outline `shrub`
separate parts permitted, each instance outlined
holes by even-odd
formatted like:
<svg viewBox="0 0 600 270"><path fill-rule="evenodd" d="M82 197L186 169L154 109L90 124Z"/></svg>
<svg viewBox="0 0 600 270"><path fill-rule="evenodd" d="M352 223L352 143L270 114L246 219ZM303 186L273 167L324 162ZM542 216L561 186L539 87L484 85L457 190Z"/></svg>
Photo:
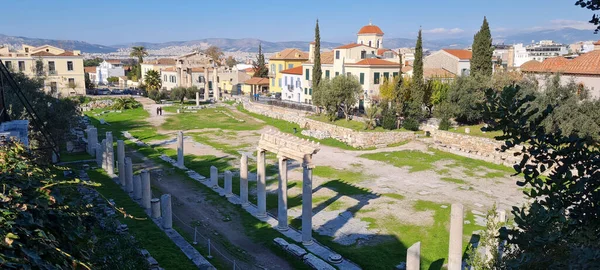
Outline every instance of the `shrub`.
<svg viewBox="0 0 600 270"><path fill-rule="evenodd" d="M448 117L443 117L440 122L439 125L438 129L441 130L449 130L451 126L451 125L450 121Z"/></svg>
<svg viewBox="0 0 600 270"><path fill-rule="evenodd" d="M120 98L116 99L111 108L111 109L116 110L121 110L132 109L137 108L143 106L138 101L131 97L126 97L128 98Z"/></svg>
<svg viewBox="0 0 600 270"><path fill-rule="evenodd" d="M413 131L418 131L419 129L419 123L416 119L410 118L408 118L404 120L402 125L405 129Z"/></svg>
<svg viewBox="0 0 600 270"><path fill-rule="evenodd" d="M394 109L386 106L382 112L382 119L381 124L384 129L392 130L397 128L397 119L396 114Z"/></svg>

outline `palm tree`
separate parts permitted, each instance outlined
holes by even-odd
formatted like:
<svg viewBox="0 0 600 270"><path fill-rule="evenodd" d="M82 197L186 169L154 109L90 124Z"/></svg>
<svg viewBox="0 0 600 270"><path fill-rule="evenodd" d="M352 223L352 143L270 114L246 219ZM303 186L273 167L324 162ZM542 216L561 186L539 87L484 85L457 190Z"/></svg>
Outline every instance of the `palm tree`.
<svg viewBox="0 0 600 270"><path fill-rule="evenodd" d="M143 46L134 46L131 51L130 53L130 57L137 57L138 59L138 63L143 63L143 57L149 55L145 47Z"/></svg>
<svg viewBox="0 0 600 270"><path fill-rule="evenodd" d="M154 70L149 70L146 74L144 81L146 85L148 90L157 90L161 88L162 83L160 79L160 76L158 72Z"/></svg>

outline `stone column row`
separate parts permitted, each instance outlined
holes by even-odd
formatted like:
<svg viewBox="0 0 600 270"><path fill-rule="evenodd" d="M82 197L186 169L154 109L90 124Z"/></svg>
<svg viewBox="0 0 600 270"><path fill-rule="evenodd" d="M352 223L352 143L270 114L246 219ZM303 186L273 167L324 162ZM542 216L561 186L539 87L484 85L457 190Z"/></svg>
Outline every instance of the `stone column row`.
<svg viewBox="0 0 600 270"><path fill-rule="evenodd" d="M260 218L267 218L266 207L266 169L265 150L258 148L257 151L257 206L258 210L257 215Z"/></svg>
<svg viewBox="0 0 600 270"><path fill-rule="evenodd" d="M184 166L184 142L183 131L178 131L177 136L177 146L178 144L177 151L177 165L179 168L183 168Z"/></svg>
<svg viewBox="0 0 600 270"><path fill-rule="evenodd" d="M106 165L106 170L109 176L115 175L114 174L114 163L115 165L114 158L114 154L113 137L112 132L106 132L106 161L105 159Z"/></svg>
<svg viewBox="0 0 600 270"><path fill-rule="evenodd" d="M118 140L117 143L117 160L118 170L119 182L121 186L123 186L126 180L125 171L125 163L124 165L125 157L125 149L123 140Z"/></svg>
<svg viewBox="0 0 600 270"><path fill-rule="evenodd" d="M303 168L303 180L302 203L302 243L305 245L309 245L313 243L312 238L312 173L314 166L312 163L312 155L305 155L302 166Z"/></svg>

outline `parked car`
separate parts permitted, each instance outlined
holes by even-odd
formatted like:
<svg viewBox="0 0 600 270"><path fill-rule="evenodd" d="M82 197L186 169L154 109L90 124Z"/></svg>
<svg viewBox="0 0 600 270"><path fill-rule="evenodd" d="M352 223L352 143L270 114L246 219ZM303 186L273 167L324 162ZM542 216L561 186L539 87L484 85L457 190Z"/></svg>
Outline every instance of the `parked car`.
<svg viewBox="0 0 600 270"><path fill-rule="evenodd" d="M108 89L98 89L97 94L100 95L110 95L111 93L112 92Z"/></svg>
<svg viewBox="0 0 600 270"><path fill-rule="evenodd" d="M119 95L123 94L123 91L119 89L113 89L111 92L112 95Z"/></svg>

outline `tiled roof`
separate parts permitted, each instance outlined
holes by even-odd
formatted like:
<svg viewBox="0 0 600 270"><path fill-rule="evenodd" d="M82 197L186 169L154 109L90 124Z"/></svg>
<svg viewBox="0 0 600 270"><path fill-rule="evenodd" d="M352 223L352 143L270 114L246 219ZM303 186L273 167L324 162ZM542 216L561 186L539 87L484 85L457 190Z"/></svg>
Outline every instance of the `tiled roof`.
<svg viewBox="0 0 600 270"><path fill-rule="evenodd" d="M321 52L321 64L333 64L334 60L334 52L332 51L328 51L330 52Z"/></svg>
<svg viewBox="0 0 600 270"><path fill-rule="evenodd" d="M191 70L192 68L192 72L204 72L204 68L202 67L192 67Z"/></svg>
<svg viewBox="0 0 600 270"><path fill-rule="evenodd" d="M364 44L351 43L349 44L344 45L334 48L337 49L347 49L357 47L362 45Z"/></svg>
<svg viewBox="0 0 600 270"><path fill-rule="evenodd" d="M96 73L96 67L94 66L92 67L84 67L84 72L87 73Z"/></svg>
<svg viewBox="0 0 600 270"><path fill-rule="evenodd" d="M409 72L413 70L413 67L408 65L406 65L402 67L402 72L405 73Z"/></svg>
<svg viewBox="0 0 600 270"><path fill-rule="evenodd" d="M32 53L31 56L56 56L56 55L49 52L43 51L39 51L41 52Z"/></svg>
<svg viewBox="0 0 600 270"><path fill-rule="evenodd" d="M247 68L242 70L242 71L247 73L250 72L256 72L256 69L254 67L251 67Z"/></svg>
<svg viewBox="0 0 600 270"><path fill-rule="evenodd" d="M461 60L470 60L472 57L472 52L468 50L454 49L444 49L442 50L460 59Z"/></svg>
<svg viewBox="0 0 600 270"><path fill-rule="evenodd" d="M255 77L253 77L248 80L244 81L245 84L254 85L269 85L269 79L267 78Z"/></svg>
<svg viewBox="0 0 600 270"><path fill-rule="evenodd" d="M596 51L592 51L584 54L572 60L562 57L546 58L543 62L529 61L521 65L520 69L525 72L555 73L572 74L595 75L600 75L600 50Z"/></svg>
<svg viewBox="0 0 600 270"><path fill-rule="evenodd" d="M159 59L158 59L146 61L143 64L163 65L174 65L176 64L176 60L171 58L161 58Z"/></svg>
<svg viewBox="0 0 600 270"><path fill-rule="evenodd" d="M294 48L287 48L289 49L284 49L283 51L275 53L270 59L273 60L306 60L309 58L309 54L298 49Z"/></svg>
<svg viewBox="0 0 600 270"><path fill-rule="evenodd" d="M71 51L66 51L60 54L57 55L59 56L77 56Z"/></svg>
<svg viewBox="0 0 600 270"><path fill-rule="evenodd" d="M360 65L379 66L399 66L400 64L401 63L389 61L381 59L373 58L367 58L369 59L365 59L353 64L347 64L350 65Z"/></svg>
<svg viewBox="0 0 600 270"><path fill-rule="evenodd" d="M600 40L599 40L595 42L594 41L593 45L600 45Z"/></svg>
<svg viewBox="0 0 600 270"><path fill-rule="evenodd" d="M364 26L359 30L358 34L378 34L382 35L384 34L383 32L378 26L369 24L371 25L368 25Z"/></svg>
<svg viewBox="0 0 600 270"><path fill-rule="evenodd" d="M302 66L298 66L293 68L292 68L281 71L281 73L287 74L302 75Z"/></svg>

